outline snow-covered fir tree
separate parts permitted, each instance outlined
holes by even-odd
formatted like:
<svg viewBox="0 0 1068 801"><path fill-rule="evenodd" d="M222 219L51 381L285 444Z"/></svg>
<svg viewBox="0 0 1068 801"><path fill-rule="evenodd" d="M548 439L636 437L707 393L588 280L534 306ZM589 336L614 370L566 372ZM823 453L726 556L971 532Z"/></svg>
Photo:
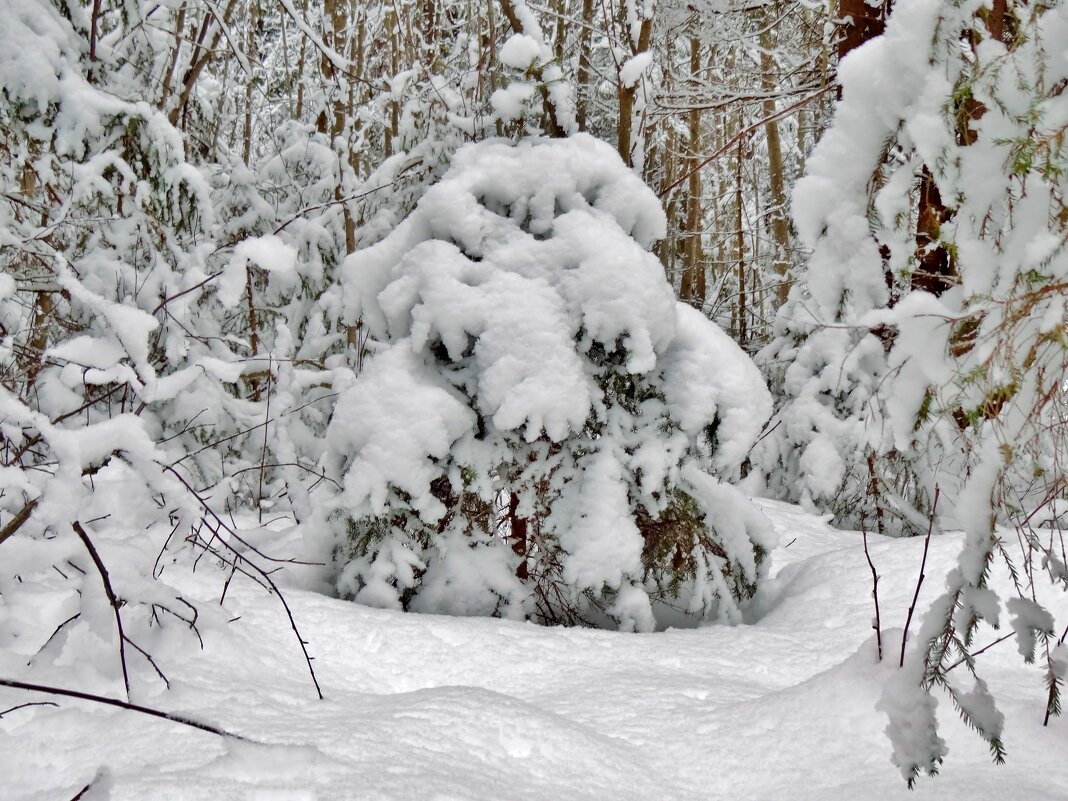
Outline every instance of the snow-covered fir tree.
<svg viewBox="0 0 1068 801"><path fill-rule="evenodd" d="M665 230L661 205L609 146L585 135L560 140L492 141L460 150L448 174L426 194L410 217L382 242L349 258L345 266L346 315L370 328L372 356L363 372L339 400L329 431L329 471L345 487L335 504L346 525L338 589L362 603L425 611L504 616L645 630L689 617L738 621L767 566L771 535L767 520L730 484L770 409L770 398L754 366L728 337L699 313L676 302L649 247Z"/></svg>

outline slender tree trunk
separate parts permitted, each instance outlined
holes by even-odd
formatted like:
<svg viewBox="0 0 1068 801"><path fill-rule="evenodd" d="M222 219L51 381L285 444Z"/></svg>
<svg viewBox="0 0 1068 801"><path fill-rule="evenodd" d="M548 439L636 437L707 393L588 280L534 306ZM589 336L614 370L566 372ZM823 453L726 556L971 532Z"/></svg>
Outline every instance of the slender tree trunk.
<svg viewBox="0 0 1068 801"><path fill-rule="evenodd" d="M186 3L183 2L178 11L175 19L174 42L167 68L165 72L160 94L159 107L166 108L170 101L171 85L183 43L182 37L186 13Z"/></svg>
<svg viewBox="0 0 1068 801"><path fill-rule="evenodd" d="M769 192L771 205L769 213L773 257L772 261L773 269L778 278L776 289L776 302L779 307L785 303L789 292L788 274L789 226L787 217L783 159L778 122L771 120L765 126L768 160ZM775 65L772 55L775 44L770 29L776 12L775 6L768 6L763 17L764 29L760 38L761 54L762 87L769 95L763 105L763 113L766 119L775 114L775 101L770 95L776 87L774 75Z"/></svg>
<svg viewBox="0 0 1068 801"><path fill-rule="evenodd" d="M252 141L253 108L254 98L254 83L251 75L246 76L244 122L242 149L243 162L247 168L250 164ZM252 69L258 58L257 48L258 40L258 26L260 15L258 0L254 0L249 5L248 29L246 33L246 52L249 65Z"/></svg>
<svg viewBox="0 0 1068 801"><path fill-rule="evenodd" d="M656 244L657 252L669 281L674 281L675 260L679 223L678 225L679 206L677 190L672 190L667 197L665 205L665 213L667 221L667 232L665 238ZM674 126L668 124L664 139L661 186L665 189L675 181L676 177L675 167L677 163L678 137Z"/></svg>
<svg viewBox="0 0 1068 801"><path fill-rule="evenodd" d="M689 173L686 202L685 244L681 293L681 299L697 308L703 308L706 294L705 271L702 246L701 183L701 174L697 167L701 151L701 109L695 104L688 112L688 139L689 161L686 167ZM690 75L697 76L701 65L701 48L699 39L694 35L690 42ZM690 80L696 84L696 77Z"/></svg>
<svg viewBox="0 0 1068 801"><path fill-rule="evenodd" d="M218 45L222 35L224 26L229 26L237 0L229 0L225 9L222 22L216 26L210 43L207 48L203 48L203 41L210 26L211 15L206 13L192 56L192 61L183 78L183 86L177 102L167 116L172 125L177 125L179 118L184 116L191 93L201 72L212 57Z"/></svg>
<svg viewBox="0 0 1068 801"><path fill-rule="evenodd" d="M578 66L576 74L577 93L576 113L578 130L586 132L591 91L590 80L592 63L590 58L591 36L593 17L593 0L582 0L581 24L578 40Z"/></svg>
<svg viewBox="0 0 1068 801"><path fill-rule="evenodd" d="M557 61L562 63L564 55L566 33L565 20L565 0L552 0L551 8L556 17L556 21L553 42L553 49L554 57Z"/></svg>
<svg viewBox="0 0 1068 801"><path fill-rule="evenodd" d="M737 313L738 317L737 332L738 343L744 348L748 341L747 318L747 305L744 234L743 223L743 201L742 168L744 156L744 139L740 139L737 148L736 173L736 192L735 196L736 212L736 251L737 259L736 266L738 288L737 293ZM738 119L738 130L742 131L744 122L740 113Z"/></svg>
<svg viewBox="0 0 1068 801"><path fill-rule="evenodd" d="M637 79L632 86L625 86L621 76L617 76L618 113L619 117L617 132L617 149L621 158L629 166L633 166L632 148L635 100L641 81ZM632 48L632 55L634 56L648 52L652 33L652 18L646 17L640 22L638 41ZM629 28L624 17L622 26L627 35L627 40L630 41Z"/></svg>
<svg viewBox="0 0 1068 801"><path fill-rule="evenodd" d="M389 34L390 62L391 75L396 75L399 70L400 53L399 30L400 25L396 12L391 9L385 14L385 27ZM389 102L390 121L384 132L383 151L386 158L394 155L395 141L399 132L399 108L397 100L392 98Z"/></svg>
<svg viewBox="0 0 1068 801"><path fill-rule="evenodd" d="M885 29L885 17L889 10L890 0L883 0L871 6L866 0L838 0L838 15L841 22L841 32L837 48L839 61L861 44L883 33Z"/></svg>

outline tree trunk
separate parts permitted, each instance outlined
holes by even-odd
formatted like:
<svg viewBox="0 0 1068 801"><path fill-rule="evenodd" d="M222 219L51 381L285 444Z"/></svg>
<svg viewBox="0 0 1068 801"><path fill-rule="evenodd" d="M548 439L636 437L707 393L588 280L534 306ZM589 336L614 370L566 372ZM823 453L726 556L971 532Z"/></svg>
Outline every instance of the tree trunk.
<svg viewBox="0 0 1068 801"><path fill-rule="evenodd" d="M689 161L687 167L689 173L686 202L685 244L681 294L681 300L699 309L703 307L706 295L705 274L701 233L702 226L701 211L701 177L697 165L700 154L701 136L701 111L696 105L688 111L688 139ZM690 43L690 69L693 76L697 75L700 69L701 48L698 38L693 36Z"/></svg>
<svg viewBox="0 0 1068 801"><path fill-rule="evenodd" d="M789 228L787 217L783 160L778 123L770 120L765 126L768 157L769 192L771 206L768 213L773 251L772 267L778 278L776 289L776 304L781 307L786 301L789 290L788 274ZM760 37L761 53L762 87L769 94L763 105L764 118L769 118L775 114L775 100L769 95L776 87L773 72L775 65L771 55L774 45L771 30L775 8L769 5L764 16L764 30Z"/></svg>
<svg viewBox="0 0 1068 801"><path fill-rule="evenodd" d="M889 11L891 0L884 0L873 6L868 4L867 0L839 0L838 15L841 22L841 36L838 42L837 53L840 60L857 47L869 40L882 34L885 29L885 18Z"/></svg>
<svg viewBox="0 0 1068 801"><path fill-rule="evenodd" d="M252 141L253 106L254 100L254 83L251 75L246 76L244 122L242 149L243 162L247 168L250 164ZM246 50L247 60L250 66L255 64L258 59L257 49L258 39L258 25L260 14L257 0L253 0L249 7L248 28L246 32Z"/></svg>
<svg viewBox="0 0 1068 801"><path fill-rule="evenodd" d="M635 99L642 80L636 80L632 86L625 86L621 77L617 75L618 114L617 141L617 149L622 160L629 166L633 166L632 149ZM648 17L641 21L637 43L632 47L632 55L636 56L649 50L652 31L652 19ZM624 17L622 26L625 32L630 30ZM629 42L629 32L627 36Z"/></svg>
<svg viewBox="0 0 1068 801"><path fill-rule="evenodd" d="M736 264L738 288L737 297L737 340L740 346L745 348L748 338L747 321L747 307L743 218L742 166L744 155L744 139L740 139L738 143L736 170L736 240L737 260ZM743 130L743 118L739 113L738 122L738 131Z"/></svg>
<svg viewBox="0 0 1068 801"><path fill-rule="evenodd" d="M588 110L591 91L590 86L591 62L590 57L591 37L593 14L593 0L582 0L582 24L579 31L578 48L579 58L576 76L577 94L576 110L577 126L580 131L586 131Z"/></svg>

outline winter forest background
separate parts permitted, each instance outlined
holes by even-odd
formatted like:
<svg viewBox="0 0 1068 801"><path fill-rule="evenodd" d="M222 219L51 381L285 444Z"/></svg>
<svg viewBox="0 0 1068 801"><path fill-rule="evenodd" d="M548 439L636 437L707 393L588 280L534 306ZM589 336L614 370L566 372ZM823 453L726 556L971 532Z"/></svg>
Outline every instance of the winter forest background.
<svg viewBox="0 0 1068 801"><path fill-rule="evenodd" d="M2 798L690 798L877 797L1068 798L1061 694L1068 671L1065 524L1068 507L1068 205L1068 9L1058 2L1000 0L3 0L0 9L0 752Z"/></svg>

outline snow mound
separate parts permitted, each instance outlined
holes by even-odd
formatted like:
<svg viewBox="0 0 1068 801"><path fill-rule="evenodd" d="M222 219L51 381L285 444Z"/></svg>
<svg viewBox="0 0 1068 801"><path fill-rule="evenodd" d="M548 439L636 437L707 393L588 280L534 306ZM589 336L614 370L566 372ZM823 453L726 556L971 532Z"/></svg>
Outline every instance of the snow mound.
<svg viewBox="0 0 1068 801"><path fill-rule="evenodd" d="M1008 764L992 766L985 745L960 722L947 702L936 709L951 756L938 776L907 791L890 759L884 716L874 709L895 669L901 630L883 632L887 661L875 661L869 575L859 534L834 530L796 507L761 501L783 540L772 556L781 569L766 585L764 616L754 625L676 630L641 637L594 630L540 627L509 621L414 615L362 607L290 588L287 595L320 672L326 700L318 702L277 601L240 576L233 581L221 627L205 629L205 650L163 637L151 647L174 687L166 693L146 663L132 661L134 700L233 730L258 742L232 742L169 723L115 709L57 698L61 708L38 706L8 712L0 721L0 767L6 800L70 798L100 774L112 801L249 799L410 801L418 799L602 801L607 798L700 801L713 797L825 801L1037 798L1068 798L1068 776L1049 767L1068 745L1068 731L1062 718L1041 726L1045 695L1039 670L1024 666L1010 641L979 655L1004 715ZM922 541L869 537L871 556L879 571L883 620L900 627L913 592ZM47 679L75 688L117 696L122 685L91 670L93 648L108 645L79 635L67 640ZM65 615L59 596L39 593L34 604L36 627L18 645L2 640L0 676L33 681L27 659ZM204 566L180 585L185 597L216 603L223 575ZM953 564L961 537L946 534L933 540L927 565L932 580ZM46 697L0 689L0 710ZM126 534L109 528L95 535L106 556ZM938 581L928 580L919 603L922 610L939 591ZM142 541L167 532L127 532ZM106 607L97 632L108 637ZM1008 576L994 575L994 586L1008 586Z"/></svg>

